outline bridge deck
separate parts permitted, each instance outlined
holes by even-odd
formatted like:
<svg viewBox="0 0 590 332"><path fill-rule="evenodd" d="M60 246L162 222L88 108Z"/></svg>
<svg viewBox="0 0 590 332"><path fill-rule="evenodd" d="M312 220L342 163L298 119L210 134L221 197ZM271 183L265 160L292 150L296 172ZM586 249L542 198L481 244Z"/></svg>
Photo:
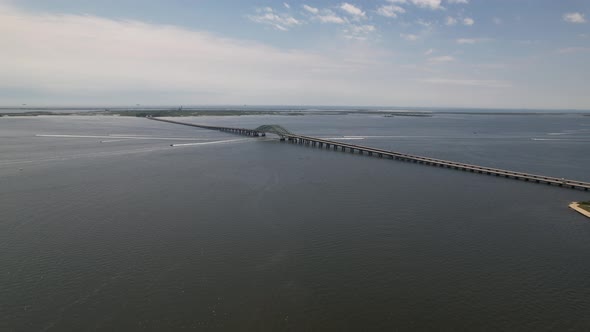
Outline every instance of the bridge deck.
<svg viewBox="0 0 590 332"><path fill-rule="evenodd" d="M258 136L265 136L265 132L259 130L242 128L225 127L204 125L188 123L170 120L161 119L159 118L147 117L147 119L163 122L182 125L195 127L212 130L216 130L226 132L236 133L237 134L257 137Z"/></svg>
<svg viewBox="0 0 590 332"><path fill-rule="evenodd" d="M579 181L513 171L439 159L408 154L365 146L346 143L314 137L294 134L284 131L277 132L272 129L268 129L274 131L268 131L276 134L280 136L282 140L286 139L290 142L327 148L340 149L345 152L347 148L350 152L367 153L369 156L374 154L379 157L388 157L395 160L399 160L440 167L448 168L482 174L495 176L499 176L526 181L588 191L590 190L590 183ZM201 125L161 119L155 118L148 118L152 120L207 129L216 130L250 136L265 136L264 128L275 128L279 126L262 126L256 129L235 128Z"/></svg>
<svg viewBox="0 0 590 332"><path fill-rule="evenodd" d="M575 189L585 190L586 191L590 190L590 183L586 182L532 174L482 166L444 160L402 153L369 147L301 135L291 135L286 138L292 142L303 144L309 144L315 146L338 149L339 147L343 152L347 149L352 152L367 153L370 155L374 154L379 157L387 157L398 160L413 162L434 166L454 169L488 175L501 176L520 180L553 185Z"/></svg>

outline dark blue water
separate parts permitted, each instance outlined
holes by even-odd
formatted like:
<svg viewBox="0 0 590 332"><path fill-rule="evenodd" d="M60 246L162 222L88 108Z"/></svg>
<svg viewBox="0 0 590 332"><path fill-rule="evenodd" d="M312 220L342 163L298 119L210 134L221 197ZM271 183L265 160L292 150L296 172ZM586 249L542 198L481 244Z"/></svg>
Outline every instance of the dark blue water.
<svg viewBox="0 0 590 332"><path fill-rule="evenodd" d="M483 330L584 330L590 328L590 240L590 221L566 207L570 201L590 199L588 193L504 179L282 143L274 139L255 139L135 118L99 117L0 118L0 330L16 331L113 330ZM276 122L299 134L344 139L352 143L459 161L588 181L590 118L579 115L545 116L437 115L428 118L367 115L309 115L301 116L200 117L182 120L198 123L251 127ZM195 145L171 147L174 143Z"/></svg>

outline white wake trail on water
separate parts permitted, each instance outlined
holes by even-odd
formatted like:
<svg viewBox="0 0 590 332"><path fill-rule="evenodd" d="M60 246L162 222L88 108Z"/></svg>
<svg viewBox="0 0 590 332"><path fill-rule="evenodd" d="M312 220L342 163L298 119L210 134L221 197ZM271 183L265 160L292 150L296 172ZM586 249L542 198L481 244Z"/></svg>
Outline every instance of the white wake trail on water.
<svg viewBox="0 0 590 332"><path fill-rule="evenodd" d="M240 139L236 139L220 141L205 142L195 143L185 143L173 144L170 146L175 147L193 146L202 145L221 144L231 143L248 141L252 140L249 138L244 138Z"/></svg>
<svg viewBox="0 0 590 332"><path fill-rule="evenodd" d="M37 134L36 137L66 138L88 138L109 139L113 139L144 140L166 140L189 141L202 141L208 139L201 138L179 137L163 137L141 136L122 136L110 135L106 136L96 135L76 135L54 134Z"/></svg>
<svg viewBox="0 0 590 332"><path fill-rule="evenodd" d="M590 142L590 140L582 138L562 138L564 139L556 138L531 138L531 140L536 141L555 141L574 142Z"/></svg>
<svg viewBox="0 0 590 332"><path fill-rule="evenodd" d="M418 136L398 135L384 135L380 136L353 136L331 137L321 137L322 139L339 140L360 140L376 138L435 138L435 136Z"/></svg>
<svg viewBox="0 0 590 332"><path fill-rule="evenodd" d="M171 147L177 147L184 146L182 147L194 146L218 144L226 144L250 142L258 141L251 138L243 138L241 139L235 139L207 142L180 144L175 144L164 146L152 147L148 148L130 149L115 151L95 152L75 154L28 160L12 160L0 161L0 167L17 165L36 164L44 162L65 161L85 158L108 157L124 156L132 154L148 153L162 151L170 151Z"/></svg>

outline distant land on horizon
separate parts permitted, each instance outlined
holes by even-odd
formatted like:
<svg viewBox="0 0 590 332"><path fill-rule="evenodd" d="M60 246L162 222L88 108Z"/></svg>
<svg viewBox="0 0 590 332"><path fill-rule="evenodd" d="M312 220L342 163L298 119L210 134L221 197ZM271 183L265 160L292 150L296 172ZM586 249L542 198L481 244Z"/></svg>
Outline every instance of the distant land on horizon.
<svg viewBox="0 0 590 332"><path fill-rule="evenodd" d="M86 111L109 110L113 111L138 110L231 110L239 111L243 110L286 111L311 111L315 110L326 111L335 111L339 110L352 111L402 111L406 110L414 112L419 111L427 112L480 113L512 112L539 113L555 112L562 113L583 113L590 112L590 109L566 108L495 108L443 106L439 107L399 106L384 106L380 105L376 106L358 105L245 105L220 104L212 105L205 104L201 105L144 105L140 104L134 105L49 105L45 106L39 105L24 105L10 105L0 106L0 113L17 110L22 111Z"/></svg>
<svg viewBox="0 0 590 332"><path fill-rule="evenodd" d="M492 115L561 115L566 114L590 116L590 110L580 110L524 109L461 108L439 107L441 108L423 107L357 106L300 106L279 105L275 106L269 105L248 105L236 106L228 105L206 106L149 106L138 105L129 107L120 106L114 107L85 106L75 107L31 107L27 106L13 107L0 107L0 116L36 116L45 115L50 116L63 115L94 115L140 117L175 117L198 116L232 116L255 115L279 115L294 116L312 113L326 115L361 114L391 116L410 116L427 117L436 114Z"/></svg>

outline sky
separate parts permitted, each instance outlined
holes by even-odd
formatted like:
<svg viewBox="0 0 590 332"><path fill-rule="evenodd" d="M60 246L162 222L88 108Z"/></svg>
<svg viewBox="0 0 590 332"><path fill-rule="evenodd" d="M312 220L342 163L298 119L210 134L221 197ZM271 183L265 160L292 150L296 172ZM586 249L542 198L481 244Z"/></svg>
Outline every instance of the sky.
<svg viewBox="0 0 590 332"><path fill-rule="evenodd" d="M199 105L313 105L543 109L590 109L590 0L311 0L307 1L149 0L0 0L0 106L54 106Z"/></svg>

